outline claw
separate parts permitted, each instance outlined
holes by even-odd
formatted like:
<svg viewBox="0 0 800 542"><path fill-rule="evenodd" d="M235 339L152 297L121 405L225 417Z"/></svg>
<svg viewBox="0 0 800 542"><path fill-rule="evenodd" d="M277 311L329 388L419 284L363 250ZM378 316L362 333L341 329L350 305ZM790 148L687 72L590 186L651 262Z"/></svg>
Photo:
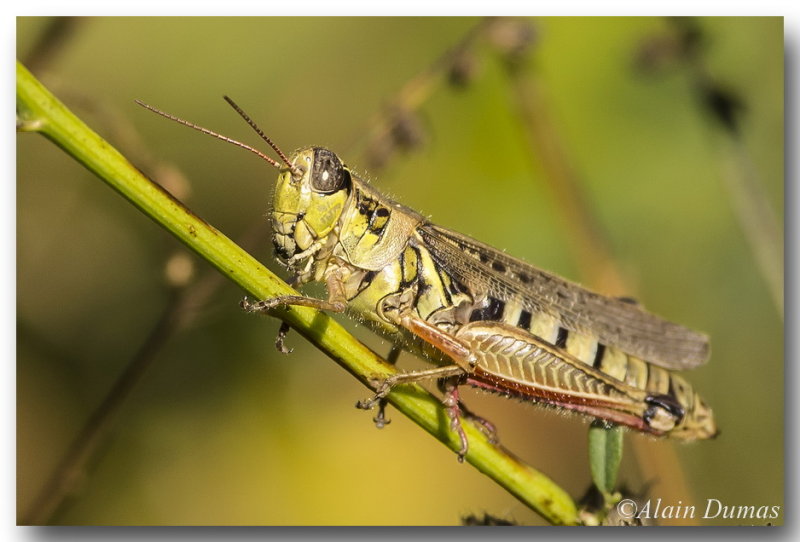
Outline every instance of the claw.
<svg viewBox="0 0 800 542"><path fill-rule="evenodd" d="M360 400L356 402L356 408L366 410L370 410L374 407L375 401L373 397L372 399Z"/></svg>
<svg viewBox="0 0 800 542"><path fill-rule="evenodd" d="M286 337L291 328L286 322L282 322L275 340L275 345L278 351L283 354L290 354L293 350L293 348L287 348L284 343Z"/></svg>
<svg viewBox="0 0 800 542"><path fill-rule="evenodd" d="M381 399L379 402L379 410L377 415L373 419L375 424L378 429L382 429L387 425L391 423L391 421L385 417L385 408L387 405L386 399Z"/></svg>
<svg viewBox="0 0 800 542"><path fill-rule="evenodd" d="M370 399L360 400L355 404L358 409L370 410L374 407L376 403L383 403L380 407L382 412L385 405L385 401L384 398L390 393L392 386L392 377L383 380L377 379L372 380L371 384L376 387L376 393ZM380 411L378 416L382 416Z"/></svg>
<svg viewBox="0 0 800 542"><path fill-rule="evenodd" d="M278 298L271 299L252 302L245 296L240 302L240 306L245 312L252 313L262 313L267 311L273 308L277 305L273 300Z"/></svg>
<svg viewBox="0 0 800 542"><path fill-rule="evenodd" d="M397 373L384 379L372 379L370 383L376 391L375 395L368 399L358 401L355 406L360 409L369 410L379 403L379 411L374 420L379 429L389 423L385 416L386 397L396 385L414 383L424 379L435 378L442 378L450 383L449 387L443 398L452 430L458 434L461 446L457 453L459 461L463 462L468 450L468 444L466 435L460 423L459 416L461 412L458 399L457 384L464 375L464 371L459 366L453 365L409 373Z"/></svg>

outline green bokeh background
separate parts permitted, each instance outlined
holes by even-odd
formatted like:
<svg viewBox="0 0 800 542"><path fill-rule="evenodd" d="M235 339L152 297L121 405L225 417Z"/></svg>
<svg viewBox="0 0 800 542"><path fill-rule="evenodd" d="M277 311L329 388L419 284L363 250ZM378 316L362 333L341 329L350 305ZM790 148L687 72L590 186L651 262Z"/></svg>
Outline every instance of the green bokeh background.
<svg viewBox="0 0 800 542"><path fill-rule="evenodd" d="M256 140L220 97L232 95L284 150L313 144L330 147L383 191L443 224L574 280L592 282L579 268L563 220L528 145L503 66L485 46L479 47L477 77L466 89L438 88L419 110L424 143L412 153L397 154L379 174L362 167L367 128L397 90L455 43L478 21L468 18L91 18L82 19L46 63L31 68L56 95L146 172L154 175L157 160L178 168L191 184L183 200L199 215L235 240L267 212L275 172L251 155L156 117L132 103L137 98L238 139ZM654 312L711 334L712 360L687 376L713 407L723 434L715 441L681 445L629 433L620 477L634 491L650 484L653 501L673 477L684 477L689 491L665 497L702 508L711 497L727 505L783 505L783 323L734 212L724 178L731 156L723 131L701 110L686 67L676 66L647 77L632 67L643 41L669 32L671 24L661 18L545 18L529 20L536 34L528 68L543 92L543 104L634 295ZM189 328L173 336L130 399L71 497L51 520L59 524L435 525L458 523L461 515L484 512L532 525L543 520L394 411L391 425L379 432L353 403L368 391L298 336L291 336L292 356L279 356L272 345L277 322L242 314L237 304L242 292L224 283ZM18 518L22 516L72 439L143 340L169 299L163 264L183 247L41 136L21 134L17 146L17 381ZM707 40L702 56L709 74L735 92L744 104L741 140L761 192L783 224L783 24L780 18L714 18L697 20ZM503 444L579 498L589 484L585 420L466 390L466 403L496 424ZM641 471L633 447L647 450L676 449L679 471ZM18 57L24 61L51 20L18 19ZM267 222L256 254L273 268ZM381 351L389 348L353 324L356 334ZM765 523L717 518L699 524ZM196 260L196 274L208 273L208 265ZM420 362L403 356L404 368Z"/></svg>

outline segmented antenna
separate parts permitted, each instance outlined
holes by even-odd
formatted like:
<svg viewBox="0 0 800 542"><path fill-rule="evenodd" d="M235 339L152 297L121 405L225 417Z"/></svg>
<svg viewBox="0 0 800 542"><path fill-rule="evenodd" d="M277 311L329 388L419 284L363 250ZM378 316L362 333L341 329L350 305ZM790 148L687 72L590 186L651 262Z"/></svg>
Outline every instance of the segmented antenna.
<svg viewBox="0 0 800 542"><path fill-rule="evenodd" d="M292 169L292 166L287 157L279 147L267 136L264 133L257 125L231 98L226 95L222 96L226 101L254 130L262 139L270 145L284 162Z"/></svg>
<svg viewBox="0 0 800 542"><path fill-rule="evenodd" d="M255 148L251 146L195 124L151 106L139 100L134 100L137 104L153 112L173 121L247 150L255 154L277 169L283 169L282 164ZM257 132L279 155L293 173L297 170L293 167L284 153L268 138L257 127L244 113L241 109L232 102L229 98L225 98L245 119Z"/></svg>

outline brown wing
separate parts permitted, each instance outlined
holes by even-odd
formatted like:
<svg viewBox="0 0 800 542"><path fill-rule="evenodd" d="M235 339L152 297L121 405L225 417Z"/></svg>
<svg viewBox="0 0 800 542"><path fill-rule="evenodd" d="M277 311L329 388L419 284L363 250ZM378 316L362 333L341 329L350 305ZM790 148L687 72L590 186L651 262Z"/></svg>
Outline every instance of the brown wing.
<svg viewBox="0 0 800 542"><path fill-rule="evenodd" d="M679 370L693 368L705 362L709 355L708 336L660 318L629 302L600 295L571 282L546 272L473 239L426 222L417 229L437 263L466 285L487 291L487 295L504 300L517 300L527 311L548 313L559 319L563 327L571 331L595 334L600 343L618 348L624 352L665 368Z"/></svg>

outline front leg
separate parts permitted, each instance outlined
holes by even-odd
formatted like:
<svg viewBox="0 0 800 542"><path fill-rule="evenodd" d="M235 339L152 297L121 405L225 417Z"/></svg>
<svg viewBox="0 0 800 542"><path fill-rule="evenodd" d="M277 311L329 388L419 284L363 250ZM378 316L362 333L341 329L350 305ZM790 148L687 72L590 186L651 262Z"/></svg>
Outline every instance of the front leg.
<svg viewBox="0 0 800 542"><path fill-rule="evenodd" d="M259 301L252 302L245 296L240 303L242 309L250 313L265 314L277 307L304 306L339 313L346 309L346 296L343 286L343 278L334 273L327 279L326 284L329 294L328 301L300 295L285 295ZM283 354L287 354L292 351L284 345L284 341L291 327L284 321L278 332L275 343L277 350ZM293 280L290 284L297 286L297 281Z"/></svg>
<svg viewBox="0 0 800 542"><path fill-rule="evenodd" d="M346 268L338 267L327 275L325 283L328 294L328 299L324 300L301 295L283 295L259 301L251 302L246 296L239 305L247 312L256 313L266 313L277 307L300 306L310 307L315 309L340 313L346 309L347 299L344 284L347 279ZM297 280L292 280L292 285L297 286Z"/></svg>
<svg viewBox="0 0 800 542"><path fill-rule="evenodd" d="M267 313L271 310L278 307L299 306L304 306L332 312L343 312L346 308L346 302L339 300L325 300L299 295L285 295L259 301L251 302L246 296L240 303L241 308L247 312L254 313Z"/></svg>

